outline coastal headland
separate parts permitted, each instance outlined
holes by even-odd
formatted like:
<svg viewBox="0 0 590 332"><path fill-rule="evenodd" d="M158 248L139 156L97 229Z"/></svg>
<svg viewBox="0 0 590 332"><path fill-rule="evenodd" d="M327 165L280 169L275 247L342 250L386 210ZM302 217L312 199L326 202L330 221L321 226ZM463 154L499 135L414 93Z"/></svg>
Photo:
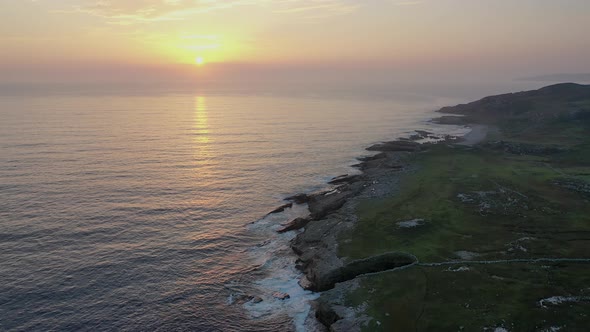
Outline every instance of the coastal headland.
<svg viewBox="0 0 590 332"><path fill-rule="evenodd" d="M555 85L536 90L488 97L472 103L443 108L438 112L446 114L433 121L445 124L465 124L474 129L465 138L439 137L422 130L408 138L373 145L367 149L378 154L360 159L358 174L333 178L330 190L309 194L298 194L286 200L296 204L308 204L310 216L287 223L281 232L303 229L290 244L299 257L298 266L306 276L300 281L301 287L322 293L314 305L316 318L331 331L582 331L590 324L590 85L566 84Z"/></svg>

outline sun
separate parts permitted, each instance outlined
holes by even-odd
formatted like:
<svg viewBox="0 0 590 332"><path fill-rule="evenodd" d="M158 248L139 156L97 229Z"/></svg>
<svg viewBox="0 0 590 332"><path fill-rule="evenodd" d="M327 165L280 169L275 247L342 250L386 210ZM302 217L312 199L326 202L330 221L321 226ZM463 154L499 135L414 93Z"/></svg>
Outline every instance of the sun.
<svg viewBox="0 0 590 332"><path fill-rule="evenodd" d="M204 64L204 59L202 57L199 57L195 58L195 60L196 64L200 66Z"/></svg>

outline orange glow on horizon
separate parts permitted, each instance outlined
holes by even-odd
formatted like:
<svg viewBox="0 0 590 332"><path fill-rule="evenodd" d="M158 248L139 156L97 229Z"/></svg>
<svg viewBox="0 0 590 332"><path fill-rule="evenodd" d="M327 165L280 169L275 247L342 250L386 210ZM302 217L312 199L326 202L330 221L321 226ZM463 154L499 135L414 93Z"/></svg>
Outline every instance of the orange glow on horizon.
<svg viewBox="0 0 590 332"><path fill-rule="evenodd" d="M201 79L214 78L224 72L229 76L241 74L231 68L250 66L251 70L284 68L295 73L297 68L318 69L334 70L335 75L350 69L354 71L361 67L394 70L398 78L400 70L413 77L420 71L424 77L447 75L451 77L460 72L471 77L475 68L483 74L527 77L531 74L585 72L589 66L590 52L585 34L590 28L587 17L590 7L588 0L571 0L572 4L567 6L548 1L541 3L533 1L464 1L463 8L468 14L462 15L444 1L263 0L199 1L168 0L66 1L32 1L8 1L9 5L2 7L0 37L3 47L0 57L0 82L25 81L109 80L112 76L128 77L169 77L172 81L193 74ZM502 15L504 23L497 23L497 15ZM442 17L445 24L436 24Z"/></svg>

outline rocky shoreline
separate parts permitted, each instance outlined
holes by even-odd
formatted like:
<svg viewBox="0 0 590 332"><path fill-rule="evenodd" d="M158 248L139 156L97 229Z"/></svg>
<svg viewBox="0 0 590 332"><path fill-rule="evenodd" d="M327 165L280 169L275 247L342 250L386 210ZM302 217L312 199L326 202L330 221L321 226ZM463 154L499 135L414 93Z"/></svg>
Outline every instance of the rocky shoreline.
<svg viewBox="0 0 590 332"><path fill-rule="evenodd" d="M461 330L465 325L484 330L520 326L529 330L532 323L522 318L532 314L541 319L547 315L534 304L556 292L570 291L558 296L575 299L587 299L587 290L575 291L587 283L582 272L588 261L585 235L590 232L583 216L588 207L588 122L590 111L590 86L563 84L532 91L488 97L474 103L443 108L438 112L453 114L434 119L433 123L469 126L473 130L462 138L419 131L407 138L375 144L365 149L377 154L359 159L358 174L337 176L329 182L330 189L308 194L299 194L286 198L287 203L270 213L277 213L296 205L306 204L310 214L282 225L278 233L301 230L291 241L290 246L298 256L297 267L304 274L299 283L303 289L322 293L312 304L315 312L308 318L320 321L326 330L337 331L430 329ZM583 306L569 313L556 306L553 321L538 321L536 326L559 327L570 317L569 325L585 324ZM539 290L535 278L542 270L560 282L551 282ZM462 278L465 284L481 289L482 298L473 297L468 288L448 288ZM498 314L474 315L478 310L488 313L490 308L497 307L516 317L509 322ZM512 275L532 282L519 285L524 291L507 281ZM499 303L494 294L513 288ZM449 303L441 304L435 294L445 293ZM560 218L560 228L555 230L555 218ZM515 312L512 306L530 307ZM523 304L521 299L524 295L532 300ZM434 278L436 285L429 287L429 278ZM454 313L446 312L448 306L454 306ZM429 314L424 313L426 305L430 307ZM431 292L435 299L426 300Z"/></svg>
<svg viewBox="0 0 590 332"><path fill-rule="evenodd" d="M340 233L353 227L356 221L354 210L357 203L362 199L386 197L395 193L396 183L402 175L414 171L416 166L407 160L409 155L427 150L430 145L462 142L462 138L448 135L437 135L427 131L417 130L411 137L375 144L365 150L378 153L372 156L358 158L359 163L352 166L358 169L361 173L351 175L347 174L336 177L328 182L329 189L307 194L301 193L285 198L286 203L268 214L279 213L296 204L308 204L309 216L292 220L282 226L277 232L281 233L303 229L291 242L291 248L298 255L297 266L304 274L299 283L303 289L318 292L323 292L334 288L336 284L352 280L360 275L398 268L417 263L416 257L410 254L401 252L391 252L360 260L345 261L337 255L338 243L337 239ZM337 321L348 329L363 322L351 316L349 321L342 318L347 316L346 308L342 307L337 310L324 302L315 302L313 306L316 318L327 328L338 329L333 325Z"/></svg>

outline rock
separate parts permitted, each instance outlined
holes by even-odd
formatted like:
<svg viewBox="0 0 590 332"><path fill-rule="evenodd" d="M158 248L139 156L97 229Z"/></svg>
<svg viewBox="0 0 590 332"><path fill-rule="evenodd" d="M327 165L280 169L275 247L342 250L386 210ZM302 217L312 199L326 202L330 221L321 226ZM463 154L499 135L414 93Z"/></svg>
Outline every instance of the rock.
<svg viewBox="0 0 590 332"><path fill-rule="evenodd" d="M382 152L373 156L361 157L356 159L362 162L366 162L375 160L387 158L387 154L383 152Z"/></svg>
<svg viewBox="0 0 590 332"><path fill-rule="evenodd" d="M346 178L350 175L349 174L345 174L343 175L337 176L332 178L331 181L336 181L340 179ZM330 183L329 181L328 183Z"/></svg>
<svg viewBox="0 0 590 332"><path fill-rule="evenodd" d="M267 216L273 214L283 212L285 209L290 208L293 206L293 203L288 203L283 205L268 213Z"/></svg>
<svg viewBox="0 0 590 332"><path fill-rule="evenodd" d="M401 169L404 167L403 166L394 161L393 161L389 159L377 159L379 160L375 160L364 162L358 165L358 166L362 171L366 171L372 169Z"/></svg>
<svg viewBox="0 0 590 332"><path fill-rule="evenodd" d="M590 183L578 179L572 178L563 178L555 181L554 184L569 190L577 193L585 197L590 198Z"/></svg>
<svg viewBox="0 0 590 332"><path fill-rule="evenodd" d="M337 321L341 319L329 304L321 301L317 304L316 311L316 317L324 326L329 327Z"/></svg>
<svg viewBox="0 0 590 332"><path fill-rule="evenodd" d="M353 193L345 188L341 189L336 189L332 191L312 196L308 202L309 210L311 214L312 219L317 220L321 219L327 215L331 212L336 210L340 208Z"/></svg>
<svg viewBox="0 0 590 332"><path fill-rule="evenodd" d="M412 141L403 141L397 140L399 141L394 141L376 144L366 149L369 151L385 151L392 152L390 151L409 152L414 152L420 150L420 144Z"/></svg>
<svg viewBox="0 0 590 332"><path fill-rule="evenodd" d="M467 251L463 250L461 251L455 251L454 254L458 257L463 260L473 260L479 256L480 256L480 254L475 252Z"/></svg>
<svg viewBox="0 0 590 332"><path fill-rule="evenodd" d="M309 198L310 197L306 194L301 193L299 194L298 194L285 198L285 200L294 202L296 204L303 204L308 202Z"/></svg>
<svg viewBox="0 0 590 332"><path fill-rule="evenodd" d="M401 221L396 223L396 225L400 228L413 228L424 225L425 221L424 219L411 219L413 220Z"/></svg>
<svg viewBox="0 0 590 332"><path fill-rule="evenodd" d="M431 132L430 132L422 130L415 130L415 132L419 135L423 137L427 137L431 135L435 135Z"/></svg>
<svg viewBox="0 0 590 332"><path fill-rule="evenodd" d="M366 316L362 315L358 318L351 318L341 319L336 322L330 326L330 332L362 332L367 325L372 320Z"/></svg>
<svg viewBox="0 0 590 332"><path fill-rule="evenodd" d="M313 285L311 281L305 276L304 276L299 280L298 284L304 289L307 290L311 290L313 287Z"/></svg>
<svg viewBox="0 0 590 332"><path fill-rule="evenodd" d="M254 296L249 295L245 294L238 294L240 295L236 295L231 302L232 304L236 303L237 304L243 304L250 301L254 299Z"/></svg>
<svg viewBox="0 0 590 332"><path fill-rule="evenodd" d="M333 288L335 284L356 278L358 276L364 274L384 271L400 267L417 263L417 258L409 254L398 252L392 252L374 256L364 259L352 261L345 265L322 274L316 274L311 276L313 285L311 289L315 291L325 291Z"/></svg>
<svg viewBox="0 0 590 332"><path fill-rule="evenodd" d="M443 141L447 143L452 143L460 140L461 138L461 137L450 135L444 135L443 137Z"/></svg>
<svg viewBox="0 0 590 332"><path fill-rule="evenodd" d="M334 178L329 182L327 183L331 184L335 184L350 183L355 182L361 180L362 176L360 175L353 175L349 176L348 174L340 176Z"/></svg>
<svg viewBox="0 0 590 332"><path fill-rule="evenodd" d="M254 303L259 303L263 301L263 299L262 298L258 296L254 296L254 297L251 301Z"/></svg>
<svg viewBox="0 0 590 332"><path fill-rule="evenodd" d="M382 164L388 159L388 156L386 152L381 152L373 156L370 156L357 158L361 163L351 166L357 168L364 170L371 168L378 167Z"/></svg>
<svg viewBox="0 0 590 332"><path fill-rule="evenodd" d="M536 203L527 196L515 190L497 184L495 190L479 191L460 193L456 196L461 203L469 205L482 216L495 215L500 215L516 217L525 217L524 211L534 210Z"/></svg>
<svg viewBox="0 0 590 332"><path fill-rule="evenodd" d="M416 134L411 135L409 136L409 140L414 141L416 141L427 138L436 138L436 136L433 136L434 134L430 132L421 130L415 130ZM405 141L407 140L405 139L399 139Z"/></svg>
<svg viewBox="0 0 590 332"><path fill-rule="evenodd" d="M290 298L290 295L286 293L280 292L275 292L274 294L273 292L273 297L278 299L281 300L285 300Z"/></svg>
<svg viewBox="0 0 590 332"><path fill-rule="evenodd" d="M257 247L263 247L271 243L271 241L272 240L268 239L266 240L261 243L257 244Z"/></svg>
<svg viewBox="0 0 590 332"><path fill-rule="evenodd" d="M284 233L289 231L296 230L300 229L306 226L311 220L310 218L297 218L283 225L285 227L283 227L276 232L280 233Z"/></svg>

